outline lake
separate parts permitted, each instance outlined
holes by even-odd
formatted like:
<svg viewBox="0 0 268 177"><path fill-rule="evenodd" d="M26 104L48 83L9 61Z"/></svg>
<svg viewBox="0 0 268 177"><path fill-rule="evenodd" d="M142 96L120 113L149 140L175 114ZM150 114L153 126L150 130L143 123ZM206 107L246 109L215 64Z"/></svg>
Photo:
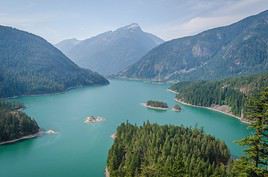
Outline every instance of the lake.
<svg viewBox="0 0 268 177"><path fill-rule="evenodd" d="M250 133L245 124L238 120L220 113L201 108L197 108L181 105L183 112L174 112L170 110L163 112L145 109L141 103L151 99L166 101L171 108L175 103L174 99L175 95L167 91L169 84L160 84L137 81L133 81L111 80L109 86L89 87L76 89L60 94L56 94L37 96L27 96L15 99L25 104L26 108L24 111L32 117L36 119L40 127L47 130L52 129L59 133L55 135L46 135L33 139L9 145L0 146L0 177L103 177L106 160L108 151L113 142L111 135L116 131L116 127L121 123L127 121L132 123L141 124L145 121L155 122L161 124L170 124L203 127L206 132L222 140L227 144L231 151L232 155L239 156L242 152L242 148L233 142ZM85 124L84 121L88 115L98 115L104 117L105 121L94 124Z"/></svg>

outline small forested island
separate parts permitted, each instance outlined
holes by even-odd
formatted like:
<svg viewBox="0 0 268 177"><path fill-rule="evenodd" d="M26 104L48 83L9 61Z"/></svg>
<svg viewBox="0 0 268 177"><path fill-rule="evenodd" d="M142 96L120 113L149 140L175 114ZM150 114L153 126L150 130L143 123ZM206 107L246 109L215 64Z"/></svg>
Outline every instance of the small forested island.
<svg viewBox="0 0 268 177"><path fill-rule="evenodd" d="M190 176L227 176L226 166L230 158L230 153L225 143L211 136L204 133L202 129L192 128L187 128L180 126L167 125L161 126L156 124L152 124L148 122L140 126L133 125L127 122L128 123L122 123L117 129L114 143L109 151L107 163L107 167L110 177L123 177L127 176L140 177L140 176L149 177Z"/></svg>
<svg viewBox="0 0 268 177"><path fill-rule="evenodd" d="M84 123L89 124L100 122L104 121L104 118L103 118L99 116L89 116L85 119Z"/></svg>
<svg viewBox="0 0 268 177"><path fill-rule="evenodd" d="M181 111L181 107L177 104L173 106L172 110L176 112L180 112Z"/></svg>
<svg viewBox="0 0 268 177"><path fill-rule="evenodd" d="M147 101L144 105L146 107L150 109L165 110L169 109L168 108L168 107L167 103L159 101L156 101L151 100Z"/></svg>
<svg viewBox="0 0 268 177"><path fill-rule="evenodd" d="M24 107L23 106L23 105L16 103L9 102L0 100L0 144L3 144L12 143L20 140L32 138L38 136L40 128L39 127L36 121L24 113L19 110Z"/></svg>

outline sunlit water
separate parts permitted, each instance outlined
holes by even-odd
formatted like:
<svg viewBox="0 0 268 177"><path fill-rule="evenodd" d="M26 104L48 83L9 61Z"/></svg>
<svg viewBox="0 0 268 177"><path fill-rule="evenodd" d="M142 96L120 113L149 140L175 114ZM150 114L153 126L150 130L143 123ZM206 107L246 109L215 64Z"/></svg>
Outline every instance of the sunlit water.
<svg viewBox="0 0 268 177"><path fill-rule="evenodd" d="M156 122L160 124L170 124L203 127L206 132L215 136L220 139L225 141L231 151L232 155L239 156L242 152L242 148L233 142L239 139L249 133L245 124L241 123L237 119L215 112L200 108L195 108L182 105L182 112L174 112L170 110L163 112L145 109L140 103L150 99L166 101L172 107L175 103L174 98L174 94L166 91L169 85L165 84L156 84L132 81L126 81L112 80L110 85L99 87L90 87L77 89L69 91L63 94L58 94L38 96L31 96L18 98L26 107L25 112L36 119L40 126L45 129L52 129L60 133L56 135L48 135L10 145L0 146L0 177L103 177L108 151L114 141L110 137L115 131L117 126L122 122L128 121L132 123L141 124L145 121ZM98 115L104 117L106 121L91 125L84 123L85 118L90 115Z"/></svg>

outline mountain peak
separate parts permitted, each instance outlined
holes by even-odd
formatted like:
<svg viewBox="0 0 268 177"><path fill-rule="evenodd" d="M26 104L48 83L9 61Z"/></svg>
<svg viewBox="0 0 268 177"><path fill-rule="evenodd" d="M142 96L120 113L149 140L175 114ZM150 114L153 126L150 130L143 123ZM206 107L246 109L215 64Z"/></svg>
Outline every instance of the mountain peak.
<svg viewBox="0 0 268 177"><path fill-rule="evenodd" d="M116 31L121 30L129 30L127 31L132 30L140 30L141 32L141 27L136 23L131 23L131 24L124 26L116 30Z"/></svg>
<svg viewBox="0 0 268 177"><path fill-rule="evenodd" d="M140 27L137 23L133 23L131 24L126 26L126 28L130 29L135 28L140 28Z"/></svg>

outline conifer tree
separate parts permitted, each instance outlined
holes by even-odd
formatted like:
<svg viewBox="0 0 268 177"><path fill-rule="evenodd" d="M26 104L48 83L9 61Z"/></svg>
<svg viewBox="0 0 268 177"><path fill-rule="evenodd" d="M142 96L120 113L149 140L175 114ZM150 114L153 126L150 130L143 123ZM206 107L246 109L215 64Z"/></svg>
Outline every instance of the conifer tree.
<svg viewBox="0 0 268 177"><path fill-rule="evenodd" d="M268 176L268 88L267 88L259 94L252 98L251 98L247 107L247 116L252 122L249 127L252 128L253 132L252 134L246 137L239 142L242 145L246 146L246 156L240 160L240 164L245 167L251 176ZM242 167L237 167L240 168Z"/></svg>

